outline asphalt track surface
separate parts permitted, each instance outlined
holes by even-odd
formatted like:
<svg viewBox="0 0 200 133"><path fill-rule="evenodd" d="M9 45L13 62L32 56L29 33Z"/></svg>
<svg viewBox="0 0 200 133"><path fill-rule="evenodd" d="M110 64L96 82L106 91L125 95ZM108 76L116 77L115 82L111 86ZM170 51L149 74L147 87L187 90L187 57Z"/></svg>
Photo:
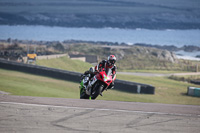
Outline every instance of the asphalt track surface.
<svg viewBox="0 0 200 133"><path fill-rule="evenodd" d="M87 132L96 133L199 133L200 129L200 106L188 105L177 105L165 104L147 103L125 102L112 101L94 100L67 99L63 98L52 98L36 97L20 96L16 96L1 94L0 97L0 133L10 133L14 132L21 133L68 133L83 133Z"/></svg>

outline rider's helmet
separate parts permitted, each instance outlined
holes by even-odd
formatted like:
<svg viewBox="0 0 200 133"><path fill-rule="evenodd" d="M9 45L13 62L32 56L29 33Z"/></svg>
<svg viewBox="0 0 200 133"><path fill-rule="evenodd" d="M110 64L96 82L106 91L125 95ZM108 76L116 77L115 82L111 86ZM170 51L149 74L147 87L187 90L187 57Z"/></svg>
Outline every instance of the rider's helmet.
<svg viewBox="0 0 200 133"><path fill-rule="evenodd" d="M108 55L108 60L107 61L108 67L111 67L109 68L113 67L116 61L116 57L114 55L110 55L109 57Z"/></svg>

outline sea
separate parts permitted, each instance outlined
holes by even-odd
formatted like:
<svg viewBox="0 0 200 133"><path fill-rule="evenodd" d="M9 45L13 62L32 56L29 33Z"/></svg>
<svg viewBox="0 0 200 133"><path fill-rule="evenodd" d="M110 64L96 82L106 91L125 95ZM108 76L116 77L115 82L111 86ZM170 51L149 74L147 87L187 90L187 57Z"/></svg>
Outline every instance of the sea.
<svg viewBox="0 0 200 133"><path fill-rule="evenodd" d="M130 29L108 28L110 27L104 28L86 28L84 27L80 28L60 27L52 26L54 27L49 26L33 25L0 25L0 39L3 40L10 38L14 39L23 40L47 41L60 41L71 40L94 41L99 41L112 42L125 43L131 45L138 43L142 43L156 45L173 45L179 47L181 47L185 45L189 45L200 46L200 29L175 30L175 29L158 30L156 29L140 29L142 28L134 29ZM199 58L194 58L198 55L200 55L200 51L194 52L190 52L178 51L176 55L180 58L184 58L187 55L187 59L191 57L192 60L200 60Z"/></svg>

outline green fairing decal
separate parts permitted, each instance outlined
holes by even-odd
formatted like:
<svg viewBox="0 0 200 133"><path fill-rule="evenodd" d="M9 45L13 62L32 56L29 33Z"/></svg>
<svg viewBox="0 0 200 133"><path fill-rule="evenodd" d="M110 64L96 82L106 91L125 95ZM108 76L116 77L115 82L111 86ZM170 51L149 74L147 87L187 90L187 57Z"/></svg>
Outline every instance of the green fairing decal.
<svg viewBox="0 0 200 133"><path fill-rule="evenodd" d="M83 93L84 89L82 88L84 88L83 79L80 84L80 93Z"/></svg>
<svg viewBox="0 0 200 133"><path fill-rule="evenodd" d="M83 86L84 88L83 80L82 80L80 84L82 89Z"/></svg>

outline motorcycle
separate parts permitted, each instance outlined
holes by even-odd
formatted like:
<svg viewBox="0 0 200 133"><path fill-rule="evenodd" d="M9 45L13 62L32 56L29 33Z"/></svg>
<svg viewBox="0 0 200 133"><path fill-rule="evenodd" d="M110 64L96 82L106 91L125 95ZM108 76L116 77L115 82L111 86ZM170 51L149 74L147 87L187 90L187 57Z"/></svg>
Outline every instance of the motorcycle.
<svg viewBox="0 0 200 133"><path fill-rule="evenodd" d="M96 99L100 94L102 97L102 92L107 89L112 82L113 82L112 75L112 70L110 68L104 69L104 67L101 71L96 73L95 76L90 79L87 76L82 79L80 85L80 99ZM86 84L88 85L85 85Z"/></svg>

